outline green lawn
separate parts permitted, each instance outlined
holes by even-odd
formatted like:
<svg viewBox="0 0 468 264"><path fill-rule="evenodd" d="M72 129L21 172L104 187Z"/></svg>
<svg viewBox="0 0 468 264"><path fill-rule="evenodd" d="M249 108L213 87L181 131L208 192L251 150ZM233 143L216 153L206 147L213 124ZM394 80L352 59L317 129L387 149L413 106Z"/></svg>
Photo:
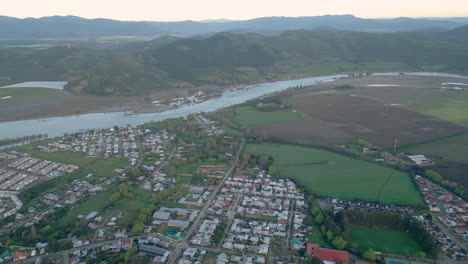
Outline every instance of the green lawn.
<svg viewBox="0 0 468 264"><path fill-rule="evenodd" d="M282 176L294 179L310 191L316 194L335 198L371 201L377 201L388 204L397 204L420 205L424 204L408 173L403 172L376 164L355 159L334 153L322 150L290 145L269 145L248 145L247 151L255 149L261 153L270 153L274 158L279 167L279 172Z"/></svg>
<svg viewBox="0 0 468 264"><path fill-rule="evenodd" d="M423 252L421 248L418 244L411 236L409 233L398 231L385 229L375 228L356 226L352 226L350 232L350 243L356 243L359 249L363 250L367 250L372 248L376 251L384 252L384 249L388 249L391 254L401 255L405 253L406 251L411 254L418 252Z"/></svg>
<svg viewBox="0 0 468 264"><path fill-rule="evenodd" d="M110 188L107 186L108 189L102 192L99 192L95 195L80 204L69 211L63 220L67 221L75 218L79 215L86 215L94 211L100 211L111 205L110 198L112 194L118 190L117 186Z"/></svg>
<svg viewBox="0 0 468 264"><path fill-rule="evenodd" d="M414 145L403 149L403 151L408 152L415 154L424 154L430 156L434 158L464 163L468 163L468 133L436 140L421 144Z"/></svg>
<svg viewBox="0 0 468 264"><path fill-rule="evenodd" d="M301 120L306 120L311 118L303 113L296 112L292 112L294 111L289 109L282 110L270 111L260 111L250 107L241 107L236 109L236 115L234 119L235 122L244 126L250 126L270 124L287 122Z"/></svg>
<svg viewBox="0 0 468 264"><path fill-rule="evenodd" d="M16 102L34 100L44 99L55 98L66 96L66 92L63 90L44 88L0 88L0 98L8 96L12 97L8 99L1 99L0 104L3 102Z"/></svg>
<svg viewBox="0 0 468 264"><path fill-rule="evenodd" d="M111 203L110 198L112 194L119 191L119 186L104 186L106 190L102 192L99 192L95 195L91 197L69 211L63 220L66 221L73 219L79 215L86 215L94 211L97 211L101 213L107 208L119 210L129 212L135 213L144 208L148 205L149 198L151 194L151 191L144 190L137 188L130 188L131 193L135 194L135 199L122 198L113 204Z"/></svg>

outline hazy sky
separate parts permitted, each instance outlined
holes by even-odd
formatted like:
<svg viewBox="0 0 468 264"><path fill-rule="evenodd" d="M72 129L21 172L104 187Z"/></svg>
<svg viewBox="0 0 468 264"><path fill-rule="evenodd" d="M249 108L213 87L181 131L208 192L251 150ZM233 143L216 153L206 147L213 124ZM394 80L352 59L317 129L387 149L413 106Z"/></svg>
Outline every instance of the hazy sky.
<svg viewBox="0 0 468 264"><path fill-rule="evenodd" d="M413 17L443 17L468 16L468 0L3 0L0 9L0 15L10 16L23 18L28 17L39 17L55 15L74 15L89 18L108 18L122 20L141 20L164 21L197 20L225 18L232 19L248 19L267 16L310 16L332 14L353 14L360 17L367 18Z"/></svg>

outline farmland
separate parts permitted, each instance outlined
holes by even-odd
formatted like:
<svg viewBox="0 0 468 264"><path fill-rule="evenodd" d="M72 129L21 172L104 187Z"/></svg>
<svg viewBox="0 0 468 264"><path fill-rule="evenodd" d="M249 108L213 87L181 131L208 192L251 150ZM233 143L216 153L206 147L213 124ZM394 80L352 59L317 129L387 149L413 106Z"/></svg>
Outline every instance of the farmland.
<svg viewBox="0 0 468 264"><path fill-rule="evenodd" d="M247 126L262 125L267 124L288 122L290 121L305 120L311 118L306 115L287 109L283 110L267 111L260 111L251 107L241 107L236 109L236 116L234 121L242 125Z"/></svg>
<svg viewBox="0 0 468 264"><path fill-rule="evenodd" d="M57 98L66 96L66 92L62 90L43 88L2 88L0 91L0 98L11 96L11 98L5 99L0 99L0 103L5 102L18 102L38 100L42 99L46 99Z"/></svg>
<svg viewBox="0 0 468 264"><path fill-rule="evenodd" d="M404 149L404 151L414 153L422 153L432 158L437 159L463 163L468 163L468 133L466 133L459 135L445 138L411 146Z"/></svg>
<svg viewBox="0 0 468 264"><path fill-rule="evenodd" d="M268 139L274 140L278 140L295 144L309 143L314 145L345 144L351 142L353 137L334 126L317 119L310 119L308 120L304 120L288 122L286 126L284 123L279 123L255 126L252 128L258 131L266 131Z"/></svg>
<svg viewBox="0 0 468 264"><path fill-rule="evenodd" d="M305 113L319 118L324 122L339 128L339 129L352 136L361 138L373 144L385 148L392 147L395 139L399 141L401 146L410 145L455 134L467 130L465 128L449 122L435 119L421 114L398 107L389 106L369 98L336 94L317 94L309 96L299 94L285 100L286 103Z"/></svg>
<svg viewBox="0 0 468 264"><path fill-rule="evenodd" d="M377 201L388 204L399 204L422 205L423 203L410 177L407 173L384 167L380 165L354 159L327 151L296 146L290 145L248 145L246 152L270 153L275 159L276 164L279 166L279 173L283 176L294 179L306 187L310 191L319 195L343 199L351 199L371 201Z"/></svg>
<svg viewBox="0 0 468 264"><path fill-rule="evenodd" d="M411 236L409 233L398 231L385 229L366 227L356 226L352 226L350 232L350 237L351 243L357 244L358 248L362 250L367 250L371 248L376 251L383 252L388 249L389 253L394 254L402 255L406 253L413 254L411 253L421 252L422 250L418 244Z"/></svg>

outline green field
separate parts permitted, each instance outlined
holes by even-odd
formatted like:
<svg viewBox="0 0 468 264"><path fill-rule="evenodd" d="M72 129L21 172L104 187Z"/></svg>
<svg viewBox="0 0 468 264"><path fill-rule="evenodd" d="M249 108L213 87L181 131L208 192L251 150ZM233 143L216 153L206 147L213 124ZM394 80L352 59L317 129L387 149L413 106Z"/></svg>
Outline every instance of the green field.
<svg viewBox="0 0 468 264"><path fill-rule="evenodd" d="M423 251L415 240L411 236L409 233L398 231L385 229L365 227L359 226L352 226L350 233L350 242L357 244L359 249L363 250L367 250L372 248L376 251L382 252L387 248L391 254L401 255L406 253L410 253L410 254Z"/></svg>
<svg viewBox="0 0 468 264"><path fill-rule="evenodd" d="M66 221L73 219L80 214L85 216L93 211L97 211L102 213L104 209L108 208L118 210L124 210L127 212L135 212L140 210L144 208L148 205L148 200L151 194L151 191L144 190L137 188L130 188L131 193L135 194L135 199L131 199L123 198L112 204L110 200L112 194L119 191L119 186L111 186L105 185L106 190L98 193L80 204L69 211L63 220Z"/></svg>
<svg viewBox="0 0 468 264"><path fill-rule="evenodd" d="M107 159L86 157L80 153L69 151L50 153L42 152L36 149L24 149L20 147L18 150L29 153L38 158L67 164L71 164L79 166L79 169L70 174L64 175L48 181L39 181L29 188L22 192L20 196L25 204L39 198L45 193L63 190L74 179L82 178L89 174L93 174L93 177L85 178L92 183L96 182L102 177L108 177L116 174L113 169L124 167L127 161L127 158L109 158Z"/></svg>
<svg viewBox="0 0 468 264"><path fill-rule="evenodd" d="M8 96L13 96L8 99L0 99L0 103L5 102L15 102L35 100L55 98L66 96L66 92L62 90L55 89L41 88L0 88L0 98Z"/></svg>
<svg viewBox="0 0 468 264"><path fill-rule="evenodd" d="M412 110L442 119L463 125L468 125L468 115L466 114L468 111L468 92L464 91L449 91L442 93L434 93L420 96L402 97L396 101L405 104L410 101L411 103L406 106Z"/></svg>
<svg viewBox="0 0 468 264"><path fill-rule="evenodd" d="M415 154L424 154L434 158L451 161L464 163L468 163L468 133L432 141L426 143L414 145L403 149L403 151L408 152Z"/></svg>
<svg viewBox="0 0 468 264"><path fill-rule="evenodd" d="M255 144L253 145L249 144L246 150L247 152L254 151L261 153L269 153L275 158L275 162L279 167L279 173L286 177L294 179L305 187L310 191L319 195L343 199L347 199L371 201L377 201L388 204L397 204L422 205L423 202L409 175L409 174L376 164L354 159L341 155L327 151L290 145L279 145L267 144L261 145Z"/></svg>
<svg viewBox="0 0 468 264"><path fill-rule="evenodd" d="M242 125L247 126L263 125L268 124L288 122L292 121L305 120L310 119L310 117L302 113L297 112L293 112L293 110L288 109L288 110L262 111L257 110L251 107L241 107L236 109L236 115L234 119L235 122Z"/></svg>

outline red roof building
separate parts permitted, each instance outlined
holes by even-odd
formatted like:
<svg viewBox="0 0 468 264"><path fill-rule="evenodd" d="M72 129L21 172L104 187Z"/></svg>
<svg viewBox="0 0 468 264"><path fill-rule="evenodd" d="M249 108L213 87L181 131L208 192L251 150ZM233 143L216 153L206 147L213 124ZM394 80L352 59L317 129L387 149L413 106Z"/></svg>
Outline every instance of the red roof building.
<svg viewBox="0 0 468 264"><path fill-rule="evenodd" d="M349 252L345 251L326 249L320 248L320 245L308 242L306 246L306 252L308 256L311 256L322 260L323 261L338 263L340 262L344 264L349 264Z"/></svg>
<svg viewBox="0 0 468 264"><path fill-rule="evenodd" d="M27 252L17 252L13 257L13 261L23 260L26 259L27 255Z"/></svg>

